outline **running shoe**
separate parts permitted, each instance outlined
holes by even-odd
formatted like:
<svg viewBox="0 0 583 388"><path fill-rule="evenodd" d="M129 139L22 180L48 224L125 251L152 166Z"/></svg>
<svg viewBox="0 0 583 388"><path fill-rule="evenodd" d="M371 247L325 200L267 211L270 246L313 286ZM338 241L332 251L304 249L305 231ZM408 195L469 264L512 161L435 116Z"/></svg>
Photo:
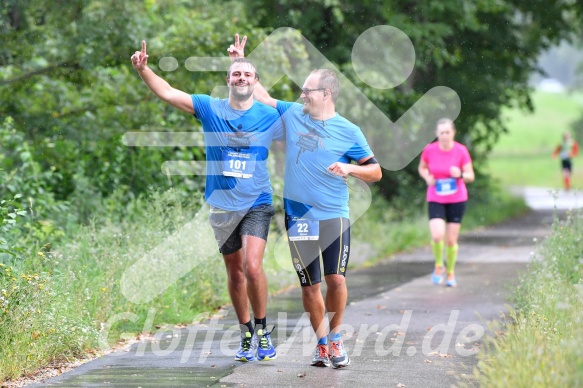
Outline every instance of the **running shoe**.
<svg viewBox="0 0 583 388"><path fill-rule="evenodd" d="M239 349L235 356L235 361L247 362L251 362L255 360L255 355L258 345L258 339L256 335L251 335L251 332L246 332L244 337L241 340Z"/></svg>
<svg viewBox="0 0 583 388"><path fill-rule="evenodd" d="M332 367L336 369L345 367L350 364L350 360L347 354L343 344L342 340L337 341L331 341L331 359Z"/></svg>
<svg viewBox="0 0 583 388"><path fill-rule="evenodd" d="M316 348L314 356L311 363L312 366L323 367L329 367L330 365L330 358L328 350L328 345L324 344L318 344Z"/></svg>
<svg viewBox="0 0 583 388"><path fill-rule="evenodd" d="M438 285L442 283L443 281L443 274L445 270L444 267L436 267L432 275L432 280L433 284Z"/></svg>
<svg viewBox="0 0 583 388"><path fill-rule="evenodd" d="M448 278L446 282L446 286L451 287L457 287L457 282L454 275L452 275L450 279L449 275Z"/></svg>
<svg viewBox="0 0 583 388"><path fill-rule="evenodd" d="M264 331L262 328L257 331L257 337L259 340L259 344L257 350L257 357L259 361L266 361L273 360L277 358L277 354L270 337L271 332Z"/></svg>

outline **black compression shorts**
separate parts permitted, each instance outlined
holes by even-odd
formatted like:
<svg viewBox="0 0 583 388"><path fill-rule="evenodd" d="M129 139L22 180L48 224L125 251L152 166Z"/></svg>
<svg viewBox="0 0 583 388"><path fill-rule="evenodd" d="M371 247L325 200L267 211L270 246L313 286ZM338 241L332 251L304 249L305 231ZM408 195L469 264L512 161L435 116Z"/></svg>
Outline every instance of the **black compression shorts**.
<svg viewBox="0 0 583 388"><path fill-rule="evenodd" d="M321 282L321 270L320 257L322 260L324 271L324 275L339 274L345 276L350 252L350 220L346 218L337 218L319 221L319 236L318 240L313 240L291 241L291 232L289 229L292 220L290 216L286 214L286 229L288 229L288 239L293 265L298 275L302 287L313 285ZM292 228L298 226L297 222Z"/></svg>

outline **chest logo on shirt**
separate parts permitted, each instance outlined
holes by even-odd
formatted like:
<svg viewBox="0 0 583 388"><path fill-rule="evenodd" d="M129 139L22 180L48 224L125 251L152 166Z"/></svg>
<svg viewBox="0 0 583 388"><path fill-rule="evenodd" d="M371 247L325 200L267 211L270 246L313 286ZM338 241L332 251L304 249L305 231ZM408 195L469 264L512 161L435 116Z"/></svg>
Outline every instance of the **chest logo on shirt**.
<svg viewBox="0 0 583 388"><path fill-rule="evenodd" d="M257 140L253 135L253 133L245 132L236 132L232 133L226 133L223 135L227 137L227 147L236 148L247 148L251 145L251 141L257 142Z"/></svg>
<svg viewBox="0 0 583 388"><path fill-rule="evenodd" d="M307 133L299 132L295 132L298 137L296 144L299 148L298 154L296 158L296 164L298 164L300 156L303 152L308 151L313 152L319 147L325 149L323 144L322 139L330 137L323 134L324 133L315 128L306 125Z"/></svg>

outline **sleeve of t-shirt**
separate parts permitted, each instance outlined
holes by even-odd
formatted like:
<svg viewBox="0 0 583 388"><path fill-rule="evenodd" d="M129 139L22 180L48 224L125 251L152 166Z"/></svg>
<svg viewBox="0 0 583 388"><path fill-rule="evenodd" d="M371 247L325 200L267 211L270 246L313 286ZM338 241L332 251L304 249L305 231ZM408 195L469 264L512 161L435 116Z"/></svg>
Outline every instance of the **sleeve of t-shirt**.
<svg viewBox="0 0 583 388"><path fill-rule="evenodd" d="M463 148L462 162L462 166L472 162L469 152L465 146Z"/></svg>
<svg viewBox="0 0 583 388"><path fill-rule="evenodd" d="M421 156L421 160L428 164L429 162L428 149L429 145L427 145L423 150Z"/></svg>
<svg viewBox="0 0 583 388"><path fill-rule="evenodd" d="M275 141L281 141L285 140L285 135L284 124L282 118L278 116L275 122L272 124L273 134L272 140Z"/></svg>
<svg viewBox="0 0 583 388"><path fill-rule="evenodd" d="M283 115L284 115L286 111L292 107L294 105L300 105L298 104L293 102L289 102L278 100L277 100L276 104L276 108L281 117Z"/></svg>
<svg viewBox="0 0 583 388"><path fill-rule="evenodd" d="M210 96L201 94L193 94L191 95L194 111L195 111L194 116L198 119L202 121L203 119L207 118L210 110Z"/></svg>
<svg viewBox="0 0 583 388"><path fill-rule="evenodd" d="M277 110L272 107L257 101L256 102L262 109L263 114L268 121L272 122L269 128L271 135L271 139L274 141L281 141L285 140L285 129L282 118Z"/></svg>
<svg viewBox="0 0 583 388"><path fill-rule="evenodd" d="M372 151L361 130L357 129L354 133L353 138L353 144L349 150L344 154L349 158L356 161L373 155Z"/></svg>
<svg viewBox="0 0 583 388"><path fill-rule="evenodd" d="M575 140L573 143L572 152L572 156L574 157L578 155L579 151L579 146L577 142Z"/></svg>

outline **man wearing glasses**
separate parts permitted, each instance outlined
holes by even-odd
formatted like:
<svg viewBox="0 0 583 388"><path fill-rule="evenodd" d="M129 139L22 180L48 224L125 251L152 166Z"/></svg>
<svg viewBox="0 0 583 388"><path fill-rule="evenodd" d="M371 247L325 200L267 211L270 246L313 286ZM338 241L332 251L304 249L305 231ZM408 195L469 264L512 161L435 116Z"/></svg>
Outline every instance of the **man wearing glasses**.
<svg viewBox="0 0 583 388"><path fill-rule="evenodd" d="M351 364L343 345L340 329L348 295L345 279L350 250L350 229L347 178L352 176L367 182L375 182L381 179L381 169L360 129L337 113L335 107L340 85L334 72L326 69L313 70L304 82L301 95L304 104L275 100L259 83L255 86L254 96L257 100L276 108L283 120L286 131L286 161L284 195L288 240L294 268L298 275L302 289L302 301L318 340L311 366L342 368ZM245 36L241 42L236 34L234 44L228 48L231 59L244 57ZM320 258L322 259L327 290L325 302L320 289L321 277ZM325 322L326 310L330 321L329 339Z"/></svg>
<svg viewBox="0 0 583 388"><path fill-rule="evenodd" d="M241 327L240 347L235 356L235 361L274 360L277 355L266 326L267 282L262 263L271 218L274 214L272 203L272 189L266 163L271 141L283 138L280 118L275 109L253 101L253 91L258 79L255 66L248 59L241 59L233 62L228 70L226 80L229 90L229 99L220 99L201 94L188 94L172 87L147 66L146 42L142 41L142 51L136 51L131 58L133 66L148 87L162 100L179 109L195 116L202 123L205 140L207 169L206 176L205 197L211 208L209 219L226 266L228 281L228 290ZM255 318L252 324L249 309L250 302Z"/></svg>

